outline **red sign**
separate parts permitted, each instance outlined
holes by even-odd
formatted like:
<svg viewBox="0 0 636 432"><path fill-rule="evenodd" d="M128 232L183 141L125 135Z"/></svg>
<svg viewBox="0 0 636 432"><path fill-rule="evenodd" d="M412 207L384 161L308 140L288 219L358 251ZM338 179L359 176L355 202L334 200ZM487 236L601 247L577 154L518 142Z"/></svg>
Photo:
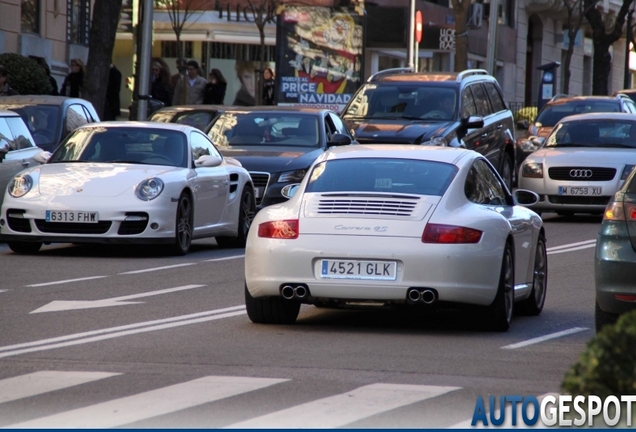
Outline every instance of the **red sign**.
<svg viewBox="0 0 636 432"><path fill-rule="evenodd" d="M416 11L415 20L415 37L416 41L419 45L422 39L423 29L423 20L421 11L417 10L419 11Z"/></svg>

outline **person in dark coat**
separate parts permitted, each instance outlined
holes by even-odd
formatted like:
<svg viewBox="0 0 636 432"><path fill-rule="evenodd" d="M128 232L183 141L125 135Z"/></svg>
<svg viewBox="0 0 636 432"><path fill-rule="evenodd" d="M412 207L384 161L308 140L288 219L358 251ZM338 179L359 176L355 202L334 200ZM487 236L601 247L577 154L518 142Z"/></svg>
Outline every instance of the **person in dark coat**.
<svg viewBox="0 0 636 432"><path fill-rule="evenodd" d="M159 63L157 62L153 64L152 71L153 77L150 94L152 98L162 102L166 106L171 106L173 97L174 90L171 84L171 78L168 70Z"/></svg>
<svg viewBox="0 0 636 432"><path fill-rule="evenodd" d="M53 76L51 75L51 71L49 66L47 62L42 58L41 58L39 62L40 65L44 70L50 83L52 89L50 93L48 94L55 96L59 95L58 86L57 82Z"/></svg>
<svg viewBox="0 0 636 432"><path fill-rule="evenodd" d="M272 69L268 67L263 70L263 76L262 101L263 105L275 105L275 78L274 73Z"/></svg>
<svg viewBox="0 0 636 432"><path fill-rule="evenodd" d="M109 71L105 102L104 114L104 120L115 120L121 115L119 94L121 89L122 75L120 71L111 63Z"/></svg>
<svg viewBox="0 0 636 432"><path fill-rule="evenodd" d="M8 70L4 66L0 65L0 96L9 96L18 95L18 92L13 89L9 86L8 79Z"/></svg>
<svg viewBox="0 0 636 432"><path fill-rule="evenodd" d="M210 72L209 77L209 81L205 88L204 97L204 104L215 104L220 105L224 104L224 100L226 92L227 83L222 73L219 69L213 68Z"/></svg>
<svg viewBox="0 0 636 432"><path fill-rule="evenodd" d="M62 96L77 97L82 97L82 90L85 71L84 63L79 59L75 58L70 61L71 72L66 76L61 88L60 93Z"/></svg>

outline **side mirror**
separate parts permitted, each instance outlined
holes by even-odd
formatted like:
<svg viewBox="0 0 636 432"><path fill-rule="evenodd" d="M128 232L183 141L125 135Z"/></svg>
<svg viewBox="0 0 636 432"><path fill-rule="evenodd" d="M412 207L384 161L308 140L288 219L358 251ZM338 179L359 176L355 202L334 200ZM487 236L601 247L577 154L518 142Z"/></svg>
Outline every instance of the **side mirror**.
<svg viewBox="0 0 636 432"><path fill-rule="evenodd" d="M462 118L461 121L462 126L468 129L483 128L484 124L484 122L483 117L479 116L470 116L466 118Z"/></svg>
<svg viewBox="0 0 636 432"><path fill-rule="evenodd" d="M348 145L352 143L352 141L350 137L346 135L338 133L337 133L333 135L332 135L331 139L327 144L328 147L333 146L337 146Z"/></svg>
<svg viewBox="0 0 636 432"><path fill-rule="evenodd" d="M532 191L523 189L518 189L513 192L513 198L515 205L526 206L530 206L536 204L539 200L539 195Z"/></svg>
<svg viewBox="0 0 636 432"><path fill-rule="evenodd" d="M528 129L530 125L527 119L524 119L517 122L516 125L517 128L523 130L528 130Z"/></svg>
<svg viewBox="0 0 636 432"><path fill-rule="evenodd" d="M222 162L222 158L212 155L204 155L195 160L195 167L214 167L219 166Z"/></svg>
<svg viewBox="0 0 636 432"><path fill-rule="evenodd" d="M51 155L51 153L47 151L43 151L34 155L33 159L37 162L41 164L42 164L46 163L49 159Z"/></svg>
<svg viewBox="0 0 636 432"><path fill-rule="evenodd" d="M281 190L281 195L286 198L288 199L292 198L295 193L296 193L300 186L300 184L291 184L284 186Z"/></svg>

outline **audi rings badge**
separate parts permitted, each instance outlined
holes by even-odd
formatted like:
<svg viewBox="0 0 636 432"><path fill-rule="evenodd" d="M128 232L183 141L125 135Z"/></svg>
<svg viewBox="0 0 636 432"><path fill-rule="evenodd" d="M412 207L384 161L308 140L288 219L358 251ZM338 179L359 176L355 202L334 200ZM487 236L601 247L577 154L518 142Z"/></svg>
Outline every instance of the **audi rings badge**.
<svg viewBox="0 0 636 432"><path fill-rule="evenodd" d="M570 177L575 178L591 178L594 172L590 169L571 169L569 173Z"/></svg>

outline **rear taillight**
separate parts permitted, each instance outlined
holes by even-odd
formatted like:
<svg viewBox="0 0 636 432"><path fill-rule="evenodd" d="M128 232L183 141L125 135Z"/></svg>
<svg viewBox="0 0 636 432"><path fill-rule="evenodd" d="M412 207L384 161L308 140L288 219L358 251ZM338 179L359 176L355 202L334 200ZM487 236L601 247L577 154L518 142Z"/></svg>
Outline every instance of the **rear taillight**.
<svg viewBox="0 0 636 432"><path fill-rule="evenodd" d="M453 244L464 243L478 243L480 240L482 235L482 231L470 228L456 226L437 224L427 224L427 225L422 236L422 243L436 243Z"/></svg>
<svg viewBox="0 0 636 432"><path fill-rule="evenodd" d="M636 204L625 204L621 202L610 201L607 206L604 213L603 220L619 221L622 220L632 221L636 221Z"/></svg>
<svg viewBox="0 0 636 432"><path fill-rule="evenodd" d="M299 222L296 218L295 220L288 220L272 221L259 224L258 229L258 236L265 238L292 239L298 238L299 232Z"/></svg>

